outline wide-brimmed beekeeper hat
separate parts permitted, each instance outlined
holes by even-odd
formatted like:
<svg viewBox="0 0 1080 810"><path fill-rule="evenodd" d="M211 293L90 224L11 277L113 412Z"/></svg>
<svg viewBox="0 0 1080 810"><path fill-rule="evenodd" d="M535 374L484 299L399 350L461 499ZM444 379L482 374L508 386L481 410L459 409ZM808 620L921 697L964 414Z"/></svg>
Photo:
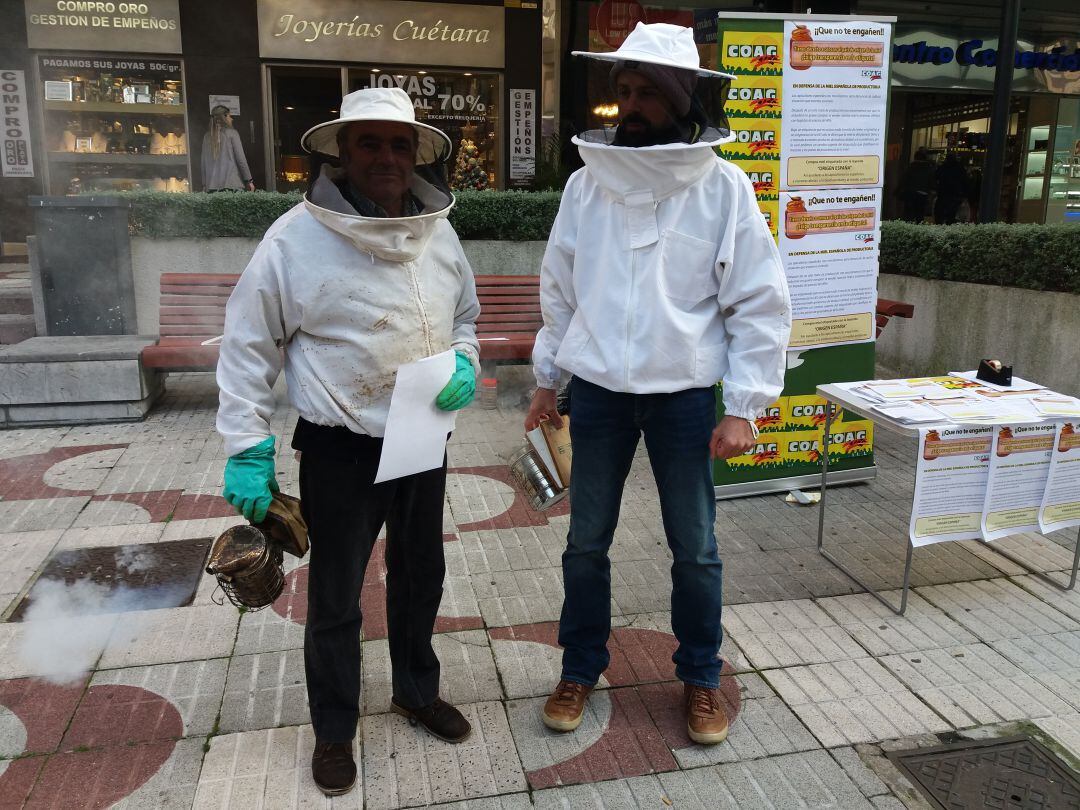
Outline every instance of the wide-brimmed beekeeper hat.
<svg viewBox="0 0 1080 810"><path fill-rule="evenodd" d="M639 21L617 50L610 52L573 51L572 55L612 62L624 62L627 69L635 69L633 63L643 63L691 71L700 77L735 79L733 74L701 68L699 55L691 28L665 23L647 24Z"/></svg>
<svg viewBox="0 0 1080 810"><path fill-rule="evenodd" d="M315 152L338 157L337 133L343 127L355 122L372 121L403 123L413 127L418 136L417 165L433 164L445 160L453 149L449 137L439 129L417 121L412 101L401 88L365 88L348 94L343 97L338 118L312 127L301 137L301 145L307 152Z"/></svg>

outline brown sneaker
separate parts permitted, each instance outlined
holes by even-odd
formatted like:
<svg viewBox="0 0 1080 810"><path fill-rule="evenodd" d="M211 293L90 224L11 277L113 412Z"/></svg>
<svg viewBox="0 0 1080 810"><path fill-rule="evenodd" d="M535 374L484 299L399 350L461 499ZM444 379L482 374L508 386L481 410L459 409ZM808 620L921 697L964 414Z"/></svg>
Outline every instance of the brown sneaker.
<svg viewBox="0 0 1080 810"><path fill-rule="evenodd" d="M542 717L544 724L552 730L565 732L575 730L581 723L586 700L593 688L579 683L566 680L561 680L546 702L543 710Z"/></svg>
<svg viewBox="0 0 1080 810"><path fill-rule="evenodd" d="M719 698L718 690L684 683L684 704L687 713L688 735L695 742L702 744L714 744L722 742L727 738L729 726L728 720Z"/></svg>
<svg viewBox="0 0 1080 810"><path fill-rule="evenodd" d="M317 787L326 796L337 796L349 792L355 784L356 768L352 753L352 743L329 743L316 741L312 758L312 776Z"/></svg>

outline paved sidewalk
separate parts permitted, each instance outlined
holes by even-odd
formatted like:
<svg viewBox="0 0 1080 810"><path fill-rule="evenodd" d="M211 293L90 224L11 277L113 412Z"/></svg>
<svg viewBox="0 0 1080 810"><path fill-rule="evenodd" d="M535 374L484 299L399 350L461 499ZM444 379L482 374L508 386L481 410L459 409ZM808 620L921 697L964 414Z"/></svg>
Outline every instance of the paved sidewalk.
<svg viewBox="0 0 1080 810"><path fill-rule="evenodd" d="M212 601L216 583L200 570L211 538L240 521L219 495L225 458L213 426L217 392L211 375L170 376L165 398L144 423L0 432L0 808L251 808L443 806L480 809L728 807L892 808L926 806L883 755L884 750L1025 730L1039 735L1076 766L1080 759L1080 593L1060 594L978 543L941 544L916 551L908 615L896 618L815 552L818 509L787 504L780 495L719 502L716 528L725 564L724 698L733 721L729 741L714 747L695 746L686 736L671 659L668 553L648 462L642 448L627 484L612 560L613 659L580 729L572 735L551 734L539 723L538 710L560 671L556 634L567 509L535 513L511 485L506 460L520 442L521 413L505 392L498 411L467 408L451 441L445 529L447 577L435 644L443 665L442 696L460 706L476 728L468 742L455 747L422 734L388 711L390 692L381 547L373 557L364 591L363 716L357 746L362 775L352 794L330 801L317 792L308 774L311 747L302 658L307 566L288 557L286 592L270 610L245 614ZM913 478L913 448L883 432L877 435L878 480L830 491L828 543L880 588L899 587ZM1071 532L1058 537L1020 536L1001 543L1050 572L1071 565ZM297 467L288 444L295 417L282 402L273 419L282 489L296 493ZM69 677L63 686L37 676Z"/></svg>

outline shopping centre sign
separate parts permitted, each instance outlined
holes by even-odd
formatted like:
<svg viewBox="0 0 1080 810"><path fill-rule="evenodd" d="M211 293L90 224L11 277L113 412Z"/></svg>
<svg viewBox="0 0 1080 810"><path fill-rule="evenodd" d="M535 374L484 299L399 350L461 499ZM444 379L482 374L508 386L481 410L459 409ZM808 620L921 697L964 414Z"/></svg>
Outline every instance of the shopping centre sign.
<svg viewBox="0 0 1080 810"><path fill-rule="evenodd" d="M974 36L960 37L939 31L899 26L892 49L893 83L899 86L950 89L973 89L988 90L992 88L998 57L998 42L996 38ZM1074 38L1063 37L1035 42L1018 38L1014 59L1013 90L1019 92L1080 93L1080 43Z"/></svg>
<svg viewBox="0 0 1080 810"><path fill-rule="evenodd" d="M143 0L139 2L118 2L114 0L25 0L28 46L34 49L112 51L151 53L182 53L178 0Z"/></svg>
<svg viewBox="0 0 1080 810"><path fill-rule="evenodd" d="M264 57L373 63L502 68L504 64L504 12L502 6L486 6L451 3L427 3L385 0L258 0L260 54Z"/></svg>

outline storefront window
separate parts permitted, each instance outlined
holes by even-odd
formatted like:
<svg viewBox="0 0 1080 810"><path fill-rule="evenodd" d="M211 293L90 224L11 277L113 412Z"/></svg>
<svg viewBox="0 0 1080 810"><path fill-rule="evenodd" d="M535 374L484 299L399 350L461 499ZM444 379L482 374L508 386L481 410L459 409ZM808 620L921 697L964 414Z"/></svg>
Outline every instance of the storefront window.
<svg viewBox="0 0 1080 810"><path fill-rule="evenodd" d="M341 68L319 68L270 66L271 107L273 122L274 187L281 192L295 190L306 191L312 178L317 174L323 159L305 152L300 143L302 135L312 126L338 117L341 98Z"/></svg>
<svg viewBox="0 0 1080 810"><path fill-rule="evenodd" d="M189 158L181 61L155 57L41 56L39 63L40 89L49 194L145 189L168 191L190 191Z"/></svg>
<svg viewBox="0 0 1080 810"><path fill-rule="evenodd" d="M1058 120L1053 140L1053 157L1050 172L1050 183L1046 223L1080 223L1080 98L1066 98L1059 101Z"/></svg>
<svg viewBox="0 0 1080 810"><path fill-rule="evenodd" d="M349 91L371 87L401 87L413 101L417 120L438 128L450 137L453 150L446 167L446 179L453 190L478 190L501 187L499 137L501 87L499 74L476 71L451 72L414 69L384 69L374 68L353 68L349 70Z"/></svg>

